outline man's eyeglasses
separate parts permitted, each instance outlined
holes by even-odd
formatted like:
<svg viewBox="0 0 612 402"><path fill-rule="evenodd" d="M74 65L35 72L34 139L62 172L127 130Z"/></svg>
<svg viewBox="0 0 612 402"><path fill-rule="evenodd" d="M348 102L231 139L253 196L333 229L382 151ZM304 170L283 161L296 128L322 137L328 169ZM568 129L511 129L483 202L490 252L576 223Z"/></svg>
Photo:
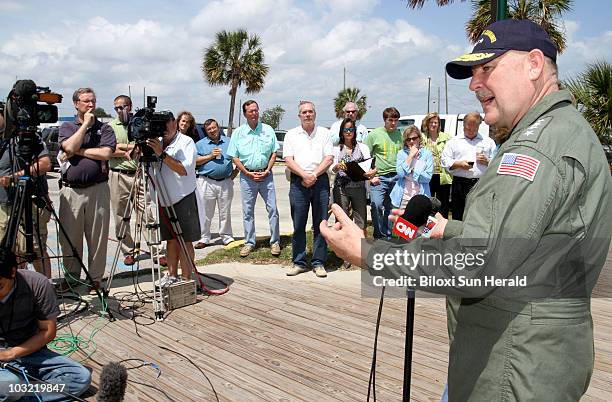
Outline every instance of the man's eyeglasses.
<svg viewBox="0 0 612 402"><path fill-rule="evenodd" d="M421 138L418 136L414 136L416 137L408 137L406 138L406 142L416 141Z"/></svg>
<svg viewBox="0 0 612 402"><path fill-rule="evenodd" d="M92 104L96 103L96 100L94 99L86 100L78 99L79 102L88 104Z"/></svg>
<svg viewBox="0 0 612 402"><path fill-rule="evenodd" d="M356 132L356 129L354 128L345 128L344 127L343 132L348 133L352 133Z"/></svg>
<svg viewBox="0 0 612 402"><path fill-rule="evenodd" d="M118 105L120 106L116 106L115 105L114 110L118 112L123 110L129 107L128 105Z"/></svg>
<svg viewBox="0 0 612 402"><path fill-rule="evenodd" d="M348 114L352 114L357 113L357 110L346 110L345 113Z"/></svg>

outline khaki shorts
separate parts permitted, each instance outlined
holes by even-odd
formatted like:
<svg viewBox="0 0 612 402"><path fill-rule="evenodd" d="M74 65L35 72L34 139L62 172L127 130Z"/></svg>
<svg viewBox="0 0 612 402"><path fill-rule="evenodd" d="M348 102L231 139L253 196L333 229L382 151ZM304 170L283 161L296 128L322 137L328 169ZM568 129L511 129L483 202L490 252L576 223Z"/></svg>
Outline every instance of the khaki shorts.
<svg viewBox="0 0 612 402"><path fill-rule="evenodd" d="M48 234L47 225L50 220L51 212L45 208L39 209L36 205L32 205L33 235L34 253L35 251L40 258L41 254L41 249L39 245L39 237L44 249L46 249L47 239ZM4 204L0 204L0 241L4 238L7 229L11 211L11 205ZM25 230L23 218L21 221L16 243L18 252L24 252L26 248Z"/></svg>

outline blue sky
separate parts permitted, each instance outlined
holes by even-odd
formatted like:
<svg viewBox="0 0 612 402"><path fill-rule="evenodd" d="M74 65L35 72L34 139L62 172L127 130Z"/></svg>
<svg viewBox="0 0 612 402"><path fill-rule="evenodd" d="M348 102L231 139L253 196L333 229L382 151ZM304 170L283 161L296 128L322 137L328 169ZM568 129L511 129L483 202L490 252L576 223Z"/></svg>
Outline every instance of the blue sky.
<svg viewBox="0 0 612 402"><path fill-rule="evenodd" d="M427 77L431 76L431 109L437 110L437 91L440 86L442 112L444 112L444 63L471 48L465 36L464 24L471 14L471 2L459 2L441 9L431 2L420 10L407 9L403 0L299 0L133 1L61 1L45 2L0 0L0 92L4 96L17 78L30 78L63 94L65 98L59 109L62 115L72 114L71 94L77 87L90 86L97 91L99 106L111 111L113 98L131 88L135 103L140 104L144 86L149 94L158 96L160 109L191 110L199 121L212 117L227 124L229 101L226 87L208 87L199 69L203 49L210 45L217 30L244 28L261 37L270 71L263 91L255 95L239 94L238 99L256 98L262 109L281 104L287 111L280 127L289 128L297 125L296 106L301 98L316 102L319 124L328 126L334 121L332 99L342 87L343 67L346 71L347 86L357 86L368 98L369 109L363 121L369 128L381 125L381 109L395 105L403 115L424 113L427 108ZM597 58L612 61L612 29L608 20L612 10L612 1L576 0L573 11L565 15L564 21L569 47L558 59L561 78L575 75ZM468 82L448 79L449 113L460 113L478 109L478 105L467 88Z"/></svg>

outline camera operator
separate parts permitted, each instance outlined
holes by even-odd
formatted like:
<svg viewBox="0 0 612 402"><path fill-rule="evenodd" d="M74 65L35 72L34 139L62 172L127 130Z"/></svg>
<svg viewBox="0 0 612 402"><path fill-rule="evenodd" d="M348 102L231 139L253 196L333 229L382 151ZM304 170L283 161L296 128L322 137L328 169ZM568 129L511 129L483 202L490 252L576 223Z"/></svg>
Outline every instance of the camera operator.
<svg viewBox="0 0 612 402"><path fill-rule="evenodd" d="M9 364L12 370L5 368L0 369L0 401L15 401L24 395L14 385L27 383L22 375L15 374L13 370L25 370L30 375L51 384L57 384L55 391L61 390L77 396L83 394L89 387L91 380L91 374L85 367L69 358L49 350L45 345L55 338L57 326L56 320L60 312L53 287L44 276L36 272L25 270L18 270L14 253L10 250L0 249L0 362ZM51 393L39 393L44 401L66 400L66 396L55 392Z"/></svg>
<svg viewBox="0 0 612 402"><path fill-rule="evenodd" d="M128 140L128 125L132 108L132 99L126 95L118 95L114 101L114 108L118 117L109 123L113 130L117 140L116 150L113 154L113 158L109 161L110 170L109 175L109 183L111 194L111 204L115 225L115 236L119 240L121 226L126 209L130 201L131 190L134 184L138 161L129 157L135 146L133 141ZM124 227L124 236L121 248L124 258L124 264L129 266L135 264L136 258L135 242L131 230L129 220ZM154 224L153 215L150 210L145 210L145 198L149 195L144 193L144 179L133 194L131 200L138 211L149 224ZM155 246L151 246L150 252L155 255Z"/></svg>
<svg viewBox="0 0 612 402"><path fill-rule="evenodd" d="M156 189L158 194L158 205L160 205L160 228L161 240L167 240L167 250L166 255L169 272L160 280L159 287L168 286L178 281L178 264L180 259L182 270L182 276L189 279L191 275L190 268L194 258L193 241L197 241L200 237L200 228L195 191L196 187L196 177L195 172L197 151L193 140L177 130L177 122L170 112L170 118L166 123L166 128L161 141L157 138L147 139L146 143L162 163L157 175L156 182L164 187L168 200L161 199L160 189ZM185 255L181 251L177 235L172 228L168 208L173 207L175 213L182 232L182 236L186 246L189 260L185 260Z"/></svg>
<svg viewBox="0 0 612 402"><path fill-rule="evenodd" d="M96 106L96 97L92 88L78 88L73 95L73 100L77 113L75 121L62 123L59 133L59 143L64 154L61 160L69 162L66 170L62 169L59 215L67 234L60 232L59 240L64 257L63 261L68 277L60 286L60 290L67 290L80 276L80 269L77 259L69 256L72 252L68 239L70 240L78 253L82 256L83 234L86 239L88 247L88 268L92 281L91 286L92 290L98 289L105 270L110 214L110 191L107 183L109 172L108 161L112 156L116 147L116 139L112 128L96 119L93 113Z"/></svg>
<svg viewBox="0 0 612 402"><path fill-rule="evenodd" d="M8 225L16 193L16 184L20 177L25 175L25 161L14 148L9 145L0 159L0 239L4 238ZM51 278L51 269L46 248L47 236L47 226L52 212L43 205L31 201L33 228L33 238L34 250L39 258L32 262L37 272L44 274L47 278ZM39 143L37 148L41 150L31 163L28 174L32 177L34 195L41 200L48 200L48 189L46 173L50 171L52 167L47 148L41 138L33 139ZM21 229L17 241L17 250L22 253L26 251L26 246L23 226L25 224L21 216ZM24 208L30 207L30 200L25 200Z"/></svg>

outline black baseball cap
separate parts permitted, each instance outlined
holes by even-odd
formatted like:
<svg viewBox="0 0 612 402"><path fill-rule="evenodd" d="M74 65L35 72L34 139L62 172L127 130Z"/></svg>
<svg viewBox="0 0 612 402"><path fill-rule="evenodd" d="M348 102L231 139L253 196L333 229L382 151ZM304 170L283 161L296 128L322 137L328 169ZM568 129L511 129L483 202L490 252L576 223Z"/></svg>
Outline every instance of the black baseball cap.
<svg viewBox="0 0 612 402"><path fill-rule="evenodd" d="M538 49L542 51L544 55L556 62L557 49L544 29L539 25L529 20L506 19L491 24L482 33L471 53L464 54L446 64L446 71L453 79L465 79L472 76L471 66L485 64L510 50L527 51Z"/></svg>

